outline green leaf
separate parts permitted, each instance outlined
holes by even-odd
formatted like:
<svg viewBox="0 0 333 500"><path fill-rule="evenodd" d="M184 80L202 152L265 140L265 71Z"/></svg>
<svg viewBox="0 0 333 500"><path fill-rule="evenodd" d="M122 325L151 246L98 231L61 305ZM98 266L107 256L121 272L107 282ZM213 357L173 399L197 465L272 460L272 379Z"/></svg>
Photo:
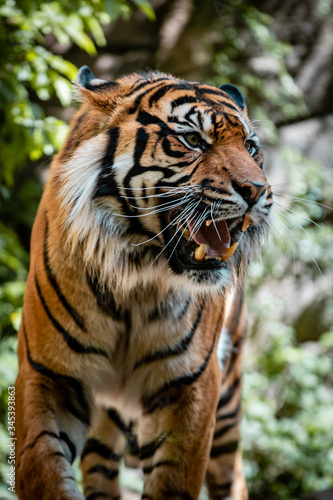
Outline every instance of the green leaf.
<svg viewBox="0 0 333 500"><path fill-rule="evenodd" d="M156 20L155 12L154 11L149 1L147 0L134 0L135 5L138 6L141 11L145 14L148 19L152 21Z"/></svg>
<svg viewBox="0 0 333 500"><path fill-rule="evenodd" d="M58 77L55 79L54 84L56 94L60 101L63 106L67 106L71 103L72 97L72 87L69 81L62 77Z"/></svg>
<svg viewBox="0 0 333 500"><path fill-rule="evenodd" d="M88 17L86 21L89 29L91 32L98 46L105 46L107 42L105 38L104 33L99 22L98 21L95 17Z"/></svg>

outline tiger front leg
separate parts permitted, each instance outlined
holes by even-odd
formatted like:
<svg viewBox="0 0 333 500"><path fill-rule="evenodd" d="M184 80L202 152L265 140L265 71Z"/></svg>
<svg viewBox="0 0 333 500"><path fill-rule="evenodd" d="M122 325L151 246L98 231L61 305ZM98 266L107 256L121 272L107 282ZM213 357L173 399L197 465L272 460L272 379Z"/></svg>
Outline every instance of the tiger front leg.
<svg viewBox="0 0 333 500"><path fill-rule="evenodd" d="M118 473L120 460L124 452L126 446L131 437L132 422L124 422L122 417L115 408L105 408L99 407L96 410L92 423L81 457L81 468L83 475L83 483L86 500L100 499L116 500L120 500L120 491L118 481Z"/></svg>
<svg viewBox="0 0 333 500"><path fill-rule="evenodd" d="M231 347L228 355L223 363L222 381L219 400L216 413L216 421L207 473L207 483L210 500L247 500L248 496L246 484L242 468L242 455L240 447L241 394L242 364L242 350L245 333L244 319L238 323L234 329L229 329L231 336ZM243 317L239 313L237 317Z"/></svg>
<svg viewBox="0 0 333 500"><path fill-rule="evenodd" d="M181 383L168 389L166 393L153 400L147 401L146 410L139 422L139 439L141 464L144 474L144 492L142 496L142 500L163 500L167 499L182 500L194 500L198 498L205 474L209 457L215 421L215 413L218 397L220 375L216 360L212 357L206 369L196 381L185 380L187 385Z"/></svg>
<svg viewBox="0 0 333 500"><path fill-rule="evenodd" d="M85 500L76 484L74 471L71 465L83 444L86 426L79 417L80 408L73 399L73 388L66 386L66 381L62 384L56 384L46 376L21 371L16 383L16 427L17 431L16 466L16 492L20 500L31 500L35 499L52 500ZM55 397L60 393L64 399L68 399L68 406L60 407L59 400ZM70 405L76 416L67 409Z"/></svg>

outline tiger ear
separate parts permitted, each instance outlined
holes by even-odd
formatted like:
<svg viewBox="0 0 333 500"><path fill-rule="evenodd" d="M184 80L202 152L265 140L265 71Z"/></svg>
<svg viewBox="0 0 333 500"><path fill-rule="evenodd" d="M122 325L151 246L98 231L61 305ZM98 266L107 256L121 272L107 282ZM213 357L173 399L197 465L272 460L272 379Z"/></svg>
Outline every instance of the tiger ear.
<svg viewBox="0 0 333 500"><path fill-rule="evenodd" d="M106 108L110 105L110 101L112 100L112 96L114 89L118 87L118 84L115 82L96 78L88 66L84 66L79 69L77 80L77 87L81 95L85 97L89 101L93 104L99 107Z"/></svg>
<svg viewBox="0 0 333 500"><path fill-rule="evenodd" d="M236 86L229 84L224 84L219 87L219 89L223 91L229 95L233 100L242 110L242 111L246 111L246 105L244 97L240 91Z"/></svg>

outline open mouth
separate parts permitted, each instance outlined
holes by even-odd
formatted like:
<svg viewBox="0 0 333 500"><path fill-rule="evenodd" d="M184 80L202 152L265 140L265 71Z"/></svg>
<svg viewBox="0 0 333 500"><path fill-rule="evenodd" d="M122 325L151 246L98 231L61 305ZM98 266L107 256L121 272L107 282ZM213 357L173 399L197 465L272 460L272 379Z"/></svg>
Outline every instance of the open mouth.
<svg viewBox="0 0 333 500"><path fill-rule="evenodd" d="M194 218L190 218L184 212L182 207L178 207L171 210L167 213L167 218L169 243L168 248L170 254L169 261L176 258L184 267L208 269L220 268L235 252L242 236L251 223L250 217L246 214L244 216L231 219L226 219L214 220L208 219L200 220L200 217Z"/></svg>

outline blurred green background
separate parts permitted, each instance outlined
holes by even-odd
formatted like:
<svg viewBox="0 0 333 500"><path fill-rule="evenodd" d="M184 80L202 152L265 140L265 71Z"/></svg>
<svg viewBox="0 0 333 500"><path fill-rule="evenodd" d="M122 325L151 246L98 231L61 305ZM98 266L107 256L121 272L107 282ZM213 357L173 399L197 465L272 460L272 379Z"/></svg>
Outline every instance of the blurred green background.
<svg viewBox="0 0 333 500"><path fill-rule="evenodd" d="M252 500L333 499L333 393L332 388L333 316L333 214L333 105L333 17L331 0L259 0L255 1L143 0L92 0L66 1L0 0L0 7L0 291L0 498L11 498L7 490L6 408L9 385L13 385L17 374L16 340L29 261L29 241L31 228L47 174L49 162L64 140L72 113L72 81L81 65L88 64L99 78L111 79L130 71L156 68L184 78L220 85L229 82L238 85L246 98L250 115L264 146L267 173L273 187L275 215L270 241L264 243L262 261L252 264L247 285L250 329L244 360L245 370L243 395L244 413L242 427L245 471ZM139 491L141 478L124 472L122 478L127 490Z"/></svg>

